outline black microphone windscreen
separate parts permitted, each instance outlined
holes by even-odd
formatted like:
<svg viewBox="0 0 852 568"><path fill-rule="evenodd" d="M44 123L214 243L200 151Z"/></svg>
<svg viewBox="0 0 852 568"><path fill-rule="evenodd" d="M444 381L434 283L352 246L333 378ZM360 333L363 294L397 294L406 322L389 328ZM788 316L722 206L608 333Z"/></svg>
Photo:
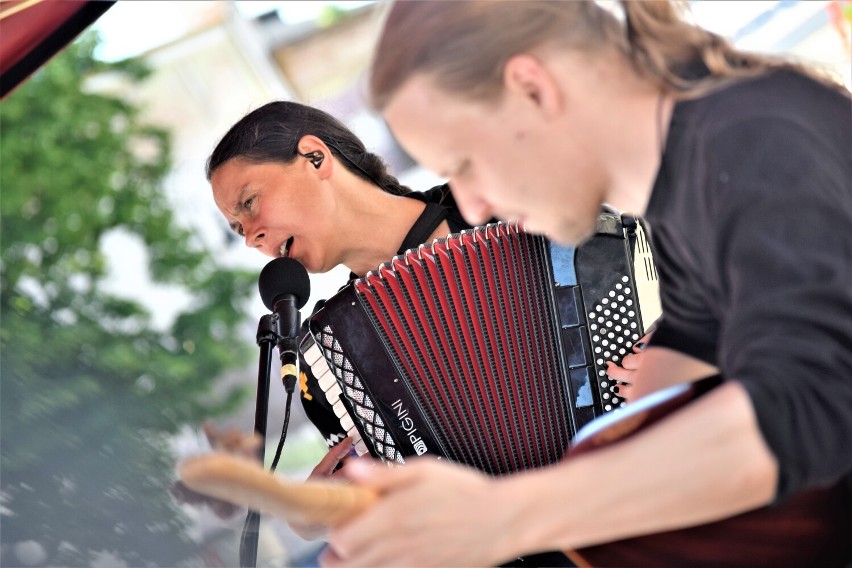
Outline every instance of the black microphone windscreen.
<svg viewBox="0 0 852 568"><path fill-rule="evenodd" d="M264 305L273 312L275 303L280 297L286 294L291 294L296 298L297 308L301 309L308 300L310 293L310 281L306 269L296 260L284 257L271 260L261 271L258 282L259 292Z"/></svg>

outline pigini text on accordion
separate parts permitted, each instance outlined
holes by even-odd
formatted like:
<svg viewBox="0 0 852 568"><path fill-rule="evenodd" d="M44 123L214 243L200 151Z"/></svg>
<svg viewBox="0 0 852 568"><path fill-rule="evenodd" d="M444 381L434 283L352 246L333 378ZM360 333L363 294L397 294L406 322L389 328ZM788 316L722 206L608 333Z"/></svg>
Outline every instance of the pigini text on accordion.
<svg viewBox="0 0 852 568"><path fill-rule="evenodd" d="M463 231L406 252L346 286L311 317L309 339L302 344L302 353L361 455L368 453L389 463L404 463L406 457L427 454L463 463L496 475L547 465L561 459L576 431L597 416L623 405L606 373L606 361L619 361L660 314L657 278L643 224L635 218L602 212L595 235L577 248L558 246L542 236L528 233L516 224L499 222Z"/></svg>

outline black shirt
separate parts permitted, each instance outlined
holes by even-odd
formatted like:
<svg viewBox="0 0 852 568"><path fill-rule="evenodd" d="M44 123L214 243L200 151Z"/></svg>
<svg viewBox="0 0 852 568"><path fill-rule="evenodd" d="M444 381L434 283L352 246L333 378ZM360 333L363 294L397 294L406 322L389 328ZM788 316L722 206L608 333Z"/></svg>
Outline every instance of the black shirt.
<svg viewBox="0 0 852 568"><path fill-rule="evenodd" d="M780 501L799 489L832 484L852 473L852 108L849 97L792 71L776 71L761 77L741 81L697 100L679 102L674 109L665 151L646 215L651 227L655 261L659 272L663 318L650 343L670 347L718 366L726 378L742 382L750 395L762 433L781 466L777 497Z"/></svg>

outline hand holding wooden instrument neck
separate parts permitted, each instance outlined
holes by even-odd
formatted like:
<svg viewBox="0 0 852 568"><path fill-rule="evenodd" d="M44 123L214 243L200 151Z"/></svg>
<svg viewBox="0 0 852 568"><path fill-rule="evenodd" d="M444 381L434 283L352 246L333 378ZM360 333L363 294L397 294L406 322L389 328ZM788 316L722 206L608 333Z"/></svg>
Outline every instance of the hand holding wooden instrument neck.
<svg viewBox="0 0 852 568"><path fill-rule="evenodd" d="M228 454L215 453L189 458L180 463L178 472L181 479L190 489L298 524L314 524L332 527L344 523L376 502L377 496L372 490L332 481L291 482L265 469L256 462Z"/></svg>

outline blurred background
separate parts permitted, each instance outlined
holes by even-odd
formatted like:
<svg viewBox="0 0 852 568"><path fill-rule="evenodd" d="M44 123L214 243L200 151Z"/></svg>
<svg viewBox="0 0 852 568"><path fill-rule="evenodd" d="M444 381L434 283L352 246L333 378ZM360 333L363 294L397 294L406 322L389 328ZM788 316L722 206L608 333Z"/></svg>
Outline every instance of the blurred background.
<svg viewBox="0 0 852 568"><path fill-rule="evenodd" d="M227 227L213 203L204 174L204 160L227 129L247 112L271 100L288 99L314 105L342 119L411 189L424 190L441 181L414 165L363 101L365 74L383 5L375 2L220 1L115 3L100 19L0 104L0 285L0 404L0 566L236 566L242 515L220 520L209 508L177 502L169 493L178 460L209 449L200 427L204 421L249 432L253 428L257 375L256 324L266 312L256 292L257 275L268 259L246 247ZM827 68L850 86L850 1L690 2L695 20L749 50L786 53ZM268 566L312 566L323 543L299 540L280 520L263 519L259 563ZM324 442L295 402L279 474L301 481L325 453ZM284 391L272 380L266 464L271 461L283 421ZM311 277L312 296L303 312L344 284L349 272L341 268Z"/></svg>

